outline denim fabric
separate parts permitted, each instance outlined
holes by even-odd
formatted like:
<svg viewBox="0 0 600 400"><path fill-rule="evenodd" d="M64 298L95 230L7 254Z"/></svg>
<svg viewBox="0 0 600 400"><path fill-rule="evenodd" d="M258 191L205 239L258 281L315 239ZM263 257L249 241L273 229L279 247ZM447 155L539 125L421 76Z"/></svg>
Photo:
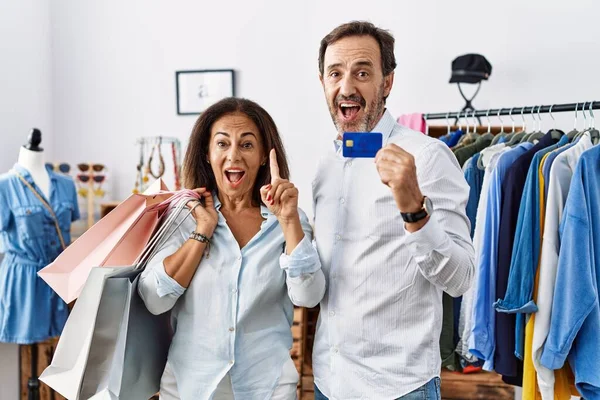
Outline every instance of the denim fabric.
<svg viewBox="0 0 600 400"><path fill-rule="evenodd" d="M569 364L574 371L577 389L585 399L600 399L600 375L597 370L600 363L600 306L598 301L600 282L600 217L600 209L598 205L600 201L600 147L596 146L583 153L573 175L559 231L560 237L560 248L550 328L541 358L542 365L553 370L561 368L568 357Z"/></svg>
<svg viewBox="0 0 600 400"><path fill-rule="evenodd" d="M473 311L473 323L471 340L469 344L471 353L481 360L485 360L484 369L490 371L494 370L494 358L496 343L495 334L496 314L493 308L493 303L496 298L496 276L497 272L499 231L501 208L502 184L506 173L514 161L530 149L534 145L528 143L523 143L501 155L493 172L490 179L485 216L481 222L484 232L481 245L477 250L478 270L477 283Z"/></svg>
<svg viewBox="0 0 600 400"><path fill-rule="evenodd" d="M544 155L558 148L558 143L541 150L536 153L529 168L520 204L514 243L510 267L508 285L505 298L497 301L494 305L496 311L504 313L513 313L522 314L516 316L515 341L515 354L519 359L523 360L525 325L525 314L536 312L537 308L533 301L533 287L534 279L537 268L540 249L540 207L539 166Z"/></svg>
<svg viewBox="0 0 600 400"><path fill-rule="evenodd" d="M0 342L9 342L23 344L37 343L60 334L68 315L68 310L65 304L47 284L37 276L37 272L55 259L62 250L54 221L50 213L30 189L12 171L0 176L0 252L5 254L0 267ZM76 189L72 178L48 170L50 181L50 198L46 199L56 215L61 232L66 245L70 244L70 230L71 222L79 218ZM28 171L16 164L13 168L44 197L39 190Z"/></svg>
<svg viewBox="0 0 600 400"><path fill-rule="evenodd" d="M485 170L478 167L478 161L481 153L476 153L471 159L468 164L464 173L465 178L470 188L469 197L466 208L466 213L471 225L471 237L473 238L476 222L477 209L481 193L483 183L483 179L485 174Z"/></svg>
<svg viewBox="0 0 600 400"><path fill-rule="evenodd" d="M441 381L439 377L434 378L424 385L413 391L405 395L398 398L397 400L441 400ZM314 388L315 393L314 400L329 400L319 389L315 383ZM368 399L364 396L360 398Z"/></svg>
<svg viewBox="0 0 600 400"><path fill-rule="evenodd" d="M508 285L512 254L520 206L528 171L536 153L559 142L549 133L541 138L538 143L516 160L507 172L502 185L501 216L498 238L498 248L496 294L495 300L502 299L506 296L506 292ZM515 355L515 341L516 319L515 315L500 313L496 317L496 324L495 331L496 339L495 368L496 372L509 377L518 377L519 361Z"/></svg>

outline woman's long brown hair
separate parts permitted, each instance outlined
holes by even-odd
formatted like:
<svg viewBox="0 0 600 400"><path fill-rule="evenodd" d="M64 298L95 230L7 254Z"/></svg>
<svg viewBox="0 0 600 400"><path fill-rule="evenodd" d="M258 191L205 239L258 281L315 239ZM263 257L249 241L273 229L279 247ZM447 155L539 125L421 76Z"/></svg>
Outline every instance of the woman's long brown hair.
<svg viewBox="0 0 600 400"><path fill-rule="evenodd" d="M262 137L263 150L268 159L269 151L274 148L276 152L281 178L289 180L289 169L284 147L276 126L271 116L258 104L248 99L229 97L214 104L205 110L198 119L193 127L183 164L182 174L184 187L191 189L203 187L210 191L218 191L214 175L211 166L208 162L208 151L212 126L217 120L226 115L239 112L244 114L256 124ZM261 204L260 188L264 185L269 184L271 180L269 161L265 165L260 167L256 179L253 189L252 198L253 204L257 206Z"/></svg>

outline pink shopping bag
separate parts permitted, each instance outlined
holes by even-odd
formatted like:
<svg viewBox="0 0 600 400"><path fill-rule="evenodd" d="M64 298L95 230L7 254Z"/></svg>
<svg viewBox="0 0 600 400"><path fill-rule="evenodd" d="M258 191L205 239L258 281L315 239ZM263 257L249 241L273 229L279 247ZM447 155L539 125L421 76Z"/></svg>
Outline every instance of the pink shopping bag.
<svg viewBox="0 0 600 400"><path fill-rule="evenodd" d="M63 251L52 263L40 270L38 274L65 302L70 303L78 297L93 267L102 266L130 266L140 254L151 237L159 222L159 218L166 208L174 192L168 192L163 181L159 179L142 194L133 194L95 224L80 237Z"/></svg>

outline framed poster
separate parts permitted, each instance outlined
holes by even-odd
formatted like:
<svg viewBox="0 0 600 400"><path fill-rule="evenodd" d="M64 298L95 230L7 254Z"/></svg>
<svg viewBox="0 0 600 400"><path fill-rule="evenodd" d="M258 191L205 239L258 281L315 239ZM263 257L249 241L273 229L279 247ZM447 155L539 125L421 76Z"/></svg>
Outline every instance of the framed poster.
<svg viewBox="0 0 600 400"><path fill-rule="evenodd" d="M177 115L199 115L207 108L213 104L226 97L230 97L235 95L234 90L235 83L234 78L234 70L230 69L224 69L220 70L210 70L176 71L176 89Z"/></svg>

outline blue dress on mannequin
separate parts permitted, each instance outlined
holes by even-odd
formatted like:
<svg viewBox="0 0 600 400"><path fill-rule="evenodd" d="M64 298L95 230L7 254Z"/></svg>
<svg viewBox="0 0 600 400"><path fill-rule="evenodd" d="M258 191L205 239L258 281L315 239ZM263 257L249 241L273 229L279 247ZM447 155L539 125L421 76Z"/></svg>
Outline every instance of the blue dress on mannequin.
<svg viewBox="0 0 600 400"><path fill-rule="evenodd" d="M77 200L77 192L73 181L70 177L56 173L47 168L50 179L50 199L45 198L26 169L17 164L10 172L0 175L0 252L5 254L0 266L0 342L27 344L41 342L61 334L68 315L68 308L62 299L37 275L38 271L53 261L63 251L51 214L36 196L17 176L14 171L18 172L51 206L57 218L64 241L67 246L71 242L70 231L71 222L80 218Z"/></svg>

